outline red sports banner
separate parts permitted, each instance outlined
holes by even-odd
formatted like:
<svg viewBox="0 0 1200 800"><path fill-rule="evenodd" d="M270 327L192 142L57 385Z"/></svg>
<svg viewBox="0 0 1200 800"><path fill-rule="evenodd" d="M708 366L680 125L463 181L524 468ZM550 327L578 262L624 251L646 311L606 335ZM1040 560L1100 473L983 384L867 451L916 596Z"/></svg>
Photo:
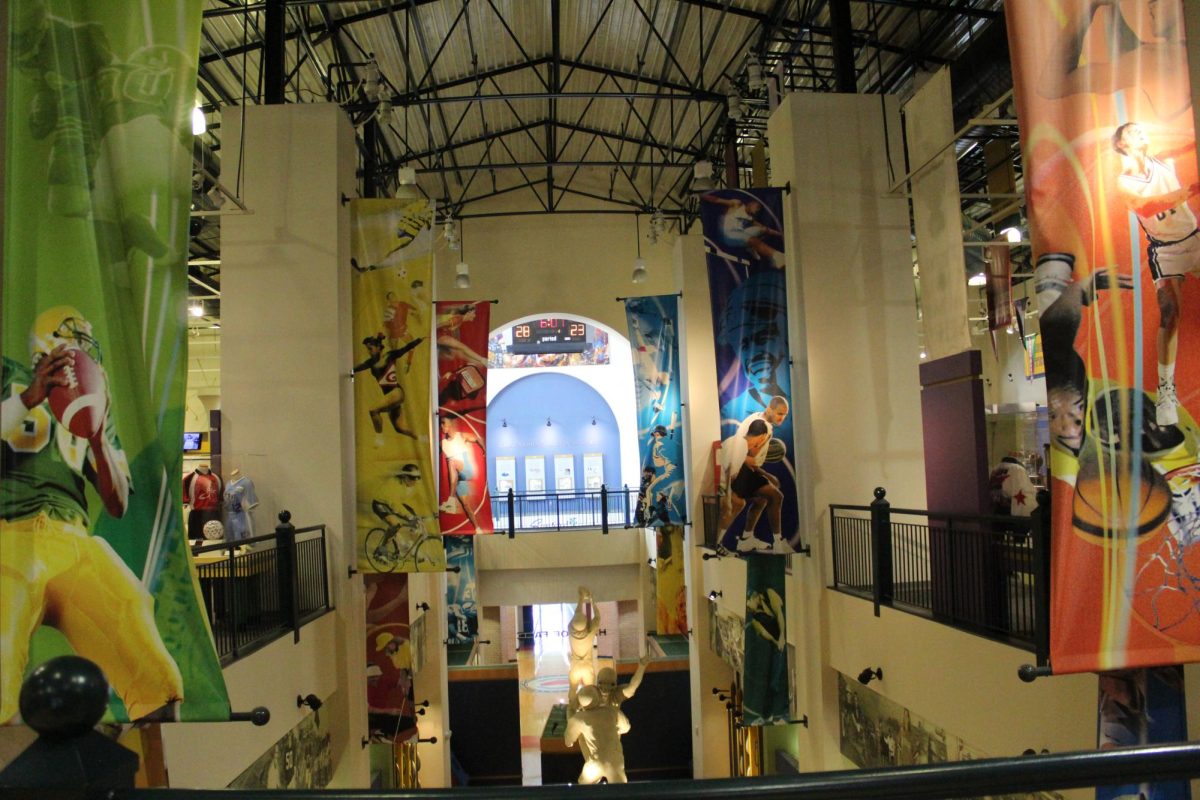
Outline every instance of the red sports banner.
<svg viewBox="0 0 1200 800"><path fill-rule="evenodd" d="M1197 162L1181 0L1007 0L1006 14L1021 130L1024 180L1036 259L1039 320L1044 344L1053 493L1051 663L1055 673L1110 670L1200 660L1200 472L1197 462L1200 434L1191 411L1200 408L1199 327L1200 289L1193 277L1200 268L1200 238L1197 234Z"/></svg>
<svg viewBox="0 0 1200 800"><path fill-rule="evenodd" d="M408 575L402 573L387 575L369 574L364 576L366 600L366 648L368 721L371 742L400 742L415 736L417 732L413 692L413 670L408 601Z"/></svg>
<svg viewBox="0 0 1200 800"><path fill-rule="evenodd" d="M438 301L437 306L436 335L438 375L440 476L439 487L439 517L442 534L493 533L493 524L487 479L486 438L486 382L490 310L490 302L464 302Z"/></svg>

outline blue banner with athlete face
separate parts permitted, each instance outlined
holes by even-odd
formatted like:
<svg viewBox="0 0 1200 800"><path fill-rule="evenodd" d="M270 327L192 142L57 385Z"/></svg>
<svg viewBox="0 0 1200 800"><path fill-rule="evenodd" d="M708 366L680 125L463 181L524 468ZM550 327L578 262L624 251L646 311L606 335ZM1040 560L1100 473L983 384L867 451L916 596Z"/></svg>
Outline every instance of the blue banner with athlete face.
<svg viewBox="0 0 1200 800"><path fill-rule="evenodd" d="M702 195L700 209L706 248L715 344L721 420L721 500L719 530L721 546L741 552L791 553L798 545L799 510L796 489L791 413L791 383L781 189L725 189Z"/></svg>
<svg viewBox="0 0 1200 800"><path fill-rule="evenodd" d="M678 299L675 295L627 298L626 310L632 354L636 392L641 480L635 520L638 525L652 527L686 523L683 459L678 332Z"/></svg>

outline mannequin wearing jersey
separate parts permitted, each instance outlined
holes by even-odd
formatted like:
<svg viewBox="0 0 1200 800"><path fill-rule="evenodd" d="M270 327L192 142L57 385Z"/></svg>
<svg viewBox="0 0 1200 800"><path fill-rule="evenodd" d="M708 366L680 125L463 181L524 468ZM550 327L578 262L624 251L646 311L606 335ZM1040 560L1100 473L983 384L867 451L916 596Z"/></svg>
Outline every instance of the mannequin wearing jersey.
<svg viewBox="0 0 1200 800"><path fill-rule="evenodd" d="M226 538L232 540L250 538L254 536L251 510L258 505L254 484L249 477L241 473L240 469L235 468L225 489L224 497L226 516Z"/></svg>
<svg viewBox="0 0 1200 800"><path fill-rule="evenodd" d="M223 482L219 475L211 471L209 464L203 463L185 477L183 483L183 502L190 505L187 523L188 539L204 539L203 528L208 521L219 519L223 486Z"/></svg>

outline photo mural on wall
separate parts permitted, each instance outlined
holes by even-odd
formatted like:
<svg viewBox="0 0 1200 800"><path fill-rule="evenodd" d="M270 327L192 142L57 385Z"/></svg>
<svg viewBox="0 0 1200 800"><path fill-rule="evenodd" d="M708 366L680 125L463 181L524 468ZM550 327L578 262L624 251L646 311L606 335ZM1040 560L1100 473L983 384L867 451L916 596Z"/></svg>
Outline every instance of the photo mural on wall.
<svg viewBox="0 0 1200 800"><path fill-rule="evenodd" d="M202 8L200 2L122 4L75 0L6 3L6 113L2 319L3 362L0 430L0 725L15 720L25 672L59 655L76 654L97 663L111 685L105 720L219 721L230 716L226 690L190 561L181 510L182 451L187 349L185 318L193 137L191 131Z"/></svg>
<svg viewBox="0 0 1200 800"><path fill-rule="evenodd" d="M257 759L227 786L231 789L323 789L330 783L333 772L330 726L325 718L317 711L303 717L300 722Z"/></svg>
<svg viewBox="0 0 1200 800"><path fill-rule="evenodd" d="M792 553L799 544L799 518L791 410L791 373L781 189L724 189L701 196L700 212L706 250L713 322L721 422L719 542L722 547L740 552Z"/></svg>
<svg viewBox="0 0 1200 800"><path fill-rule="evenodd" d="M492 533L493 524L488 484L486 450L486 378L488 366L487 352L491 303L487 301L461 303L440 300L436 305L436 328L440 468L439 495L440 530L445 534Z"/></svg>
<svg viewBox="0 0 1200 800"><path fill-rule="evenodd" d="M844 674L838 673L840 751L843 757L857 767L867 769L976 760L1002 754L986 754L940 726L913 713L908 709ZM1062 795L1055 792L1040 792L1015 795L992 795L990 800L1062 800Z"/></svg>
<svg viewBox="0 0 1200 800"><path fill-rule="evenodd" d="M445 569L445 554L441 543L430 437L430 378L433 324L431 299L433 206L426 200L356 199L350 203L352 239L355 427L358 569L375 573L437 571Z"/></svg>
<svg viewBox="0 0 1200 800"><path fill-rule="evenodd" d="M683 462L683 437L678 335L678 297L674 295L628 298L625 303L634 374L639 452L642 469L634 523L641 526L680 525L686 523L686 503Z"/></svg>
<svg viewBox="0 0 1200 800"><path fill-rule="evenodd" d="M742 674L743 696L743 725L763 725L784 724L789 720L790 694L786 647L787 633L785 606L785 559L756 554L747 556L747 578L744 643L745 649Z"/></svg>
<svg viewBox="0 0 1200 800"><path fill-rule="evenodd" d="M1052 556L1051 663L1056 674L1190 662L1200 659L1200 432L1194 416L1200 409L1200 315L1198 200L1200 190L1181 0L1065 0L1055 3L1010 0L1006 5L1033 250L1049 412L1053 517Z"/></svg>

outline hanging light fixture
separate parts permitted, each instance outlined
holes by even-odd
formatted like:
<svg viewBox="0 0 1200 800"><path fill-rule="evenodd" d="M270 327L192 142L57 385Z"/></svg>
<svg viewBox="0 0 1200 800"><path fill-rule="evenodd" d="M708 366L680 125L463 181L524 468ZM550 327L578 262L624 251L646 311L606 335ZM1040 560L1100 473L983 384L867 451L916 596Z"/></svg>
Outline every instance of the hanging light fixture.
<svg viewBox="0 0 1200 800"><path fill-rule="evenodd" d="M418 199L421 195L420 190L417 184L417 176L415 167L400 167L397 171L397 189L395 195L396 199Z"/></svg>
<svg viewBox="0 0 1200 800"><path fill-rule="evenodd" d="M459 237L456 223L453 217L447 217L443 229L443 234L446 241L448 249L456 252L459 248Z"/></svg>
<svg viewBox="0 0 1200 800"><path fill-rule="evenodd" d="M198 318L204 316L204 307L198 300L189 306L189 314L193 317Z"/></svg>
<svg viewBox="0 0 1200 800"><path fill-rule="evenodd" d="M193 135L201 135L205 133L207 128L206 115L198 102L192 112L191 119Z"/></svg>
<svg viewBox="0 0 1200 800"><path fill-rule="evenodd" d="M465 260L465 227L464 225L459 239L460 256L460 260L456 267L455 287L459 289L466 289L470 288L470 282L469 267Z"/></svg>
<svg viewBox="0 0 1200 800"><path fill-rule="evenodd" d="M632 283L641 283L645 281L648 275L645 262L641 255L640 248L640 215L635 213L635 237L637 245L637 254L632 275Z"/></svg>

